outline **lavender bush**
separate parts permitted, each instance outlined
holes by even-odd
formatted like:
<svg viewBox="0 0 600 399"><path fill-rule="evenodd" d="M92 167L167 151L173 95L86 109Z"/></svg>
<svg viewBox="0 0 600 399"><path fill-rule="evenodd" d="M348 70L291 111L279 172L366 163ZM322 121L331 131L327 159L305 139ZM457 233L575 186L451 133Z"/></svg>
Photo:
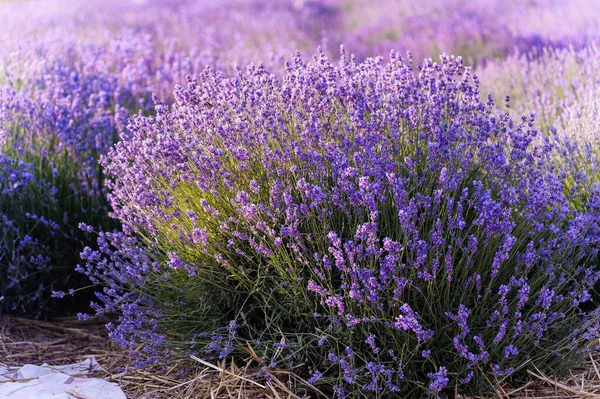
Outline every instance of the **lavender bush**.
<svg viewBox="0 0 600 399"><path fill-rule="evenodd" d="M533 52L521 55L513 55L500 62L490 64L478 71L483 83L483 90L494 95L510 95L512 115L522 115L532 111L536 112L537 127L549 136L552 128L565 129L570 121L569 117L561 119L561 115L568 109L578 105L583 106L589 95L596 92L600 87L600 77L597 71L600 66L600 50L595 42L590 45L579 49L574 48L558 49L549 47Z"/></svg>
<svg viewBox="0 0 600 399"><path fill-rule="evenodd" d="M589 191L594 189L594 185L600 183L600 127L597 122L600 110L597 95L600 90L600 76L597 72L600 67L600 50L595 42L578 50L574 48L562 49L545 48L540 52L535 52L520 56L511 56L501 63L491 64L482 69L480 73L485 86L483 90L495 95L508 94L511 100L511 114L516 117L533 111L537 114L536 125L542 133L553 140L558 150L555 159L556 164L563 167L567 176L565 187L572 204L580 209L584 208L589 196Z"/></svg>
<svg viewBox="0 0 600 399"><path fill-rule="evenodd" d="M29 164L0 155L0 210L0 268L0 309L9 309L14 312L27 312L30 305L37 302L45 293L44 281L49 280L49 249L29 234L38 221L32 219L27 227L13 219L13 208L25 199L30 199L26 192L26 188L34 183L34 166ZM43 218L41 225L46 229L53 233L53 226L49 226Z"/></svg>
<svg viewBox="0 0 600 399"><path fill-rule="evenodd" d="M70 309L68 302L53 301L50 307L46 306L53 291L60 297L69 289L79 289L89 285L89 280L74 272L81 250L92 243L89 236L78 229L78 223L84 222L102 229L112 230L117 224L108 216L108 204L103 186L103 175L98 160L116 141L123 132L128 115L139 110L149 111L150 89L155 82L152 64L141 62L155 56L152 52L137 54L133 50L151 49L153 44L144 39L127 42L132 48L120 42L122 38L114 38L110 46L75 42L67 36L61 40L43 35L39 38L6 41L16 48L3 49L1 56L6 82L0 93L0 154L7 169L0 175L1 199L3 221L0 225L5 234L0 237L0 273L3 277L0 286L0 314L7 312L39 316L51 312L63 314ZM79 304L86 303L85 297L79 297Z"/></svg>
<svg viewBox="0 0 600 399"><path fill-rule="evenodd" d="M63 314L69 307L68 303L47 305L52 291L89 285L88 280L74 274L74 268L84 247L93 243L89 236L78 231L77 224L82 221L104 229L112 229L116 224L108 215L108 205L102 185L102 173L96 161L101 149L107 148L116 132L102 112L104 104L93 104L93 96L89 96L89 108L83 107L67 95L55 93L59 98L32 100L8 86L0 94L0 156L1 161L0 178L0 253L0 314L7 312L31 315L38 317L49 311ZM79 82L69 95L78 94L87 84ZM61 83L54 83L53 89L64 89Z"/></svg>
<svg viewBox="0 0 600 399"><path fill-rule="evenodd" d="M588 342L598 336L598 313L583 310L600 275L596 266L600 236L599 188L592 192L583 211L570 207L563 189L565 174L551 162L556 149L534 127L534 116L513 123L507 112L498 113L491 98L481 102L478 81L459 58L443 56L439 64L428 59L417 68L394 52L387 63L381 57L358 63L342 55L339 67L332 65L322 53L306 65L298 55L286 64L286 73L281 80L261 66L251 66L230 78L208 69L185 87L177 87L172 108L156 100L155 116L138 115L129 122L131 134L111 149L105 164L114 214L124 225L124 233L100 233L98 251L86 247L82 271L106 288L97 294L96 313L118 312L119 322L108 326L112 339L131 350L141 345L150 362L162 362L173 348L220 359L246 352L249 345L262 356L262 368L293 367L309 381L337 397L364 395L441 395L457 386L462 392L488 390L495 380L517 381L533 365L547 372L560 371L586 352Z"/></svg>

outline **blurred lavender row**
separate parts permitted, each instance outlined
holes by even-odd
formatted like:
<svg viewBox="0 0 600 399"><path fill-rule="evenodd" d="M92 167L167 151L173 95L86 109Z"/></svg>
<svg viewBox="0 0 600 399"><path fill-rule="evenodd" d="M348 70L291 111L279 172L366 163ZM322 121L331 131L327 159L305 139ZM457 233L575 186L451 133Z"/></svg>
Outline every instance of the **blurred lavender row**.
<svg viewBox="0 0 600 399"><path fill-rule="evenodd" d="M60 0L55 1L20 1L4 4L1 18L3 29L3 53L8 54L15 50L31 55L30 51L44 49L42 54L65 55L68 45L81 46L93 45L106 50L117 48L122 54L137 55L150 65L162 64L160 72L149 68L146 73L162 73L161 79L175 80L201 66L208 65L230 68L234 63L273 62L281 68L281 60L297 49L312 54L319 45L334 58L341 43L360 60L366 57L387 54L392 49L403 53L409 49L417 60L445 53L452 53L474 62L544 47L582 46L598 38L600 31L600 9L593 0L526 0L475 0L425 0L417 3L404 0L367 1L329 0L251 0L202 1L180 0L88 1Z"/></svg>

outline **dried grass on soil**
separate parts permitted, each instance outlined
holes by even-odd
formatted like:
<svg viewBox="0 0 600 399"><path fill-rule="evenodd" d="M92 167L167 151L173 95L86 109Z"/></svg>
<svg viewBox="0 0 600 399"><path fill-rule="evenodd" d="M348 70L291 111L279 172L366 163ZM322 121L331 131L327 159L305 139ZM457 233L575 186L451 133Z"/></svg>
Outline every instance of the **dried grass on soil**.
<svg viewBox="0 0 600 399"><path fill-rule="evenodd" d="M250 347L247 362L243 368L230 363L211 364L198 359L178 359L171 368L160 370L141 370L131 367L131 360L125 351L114 346L107 337L105 326L107 319L93 319L86 321L79 321L73 318L64 318L51 323L32 320L4 317L0 322L0 366L17 367L27 364L47 364L56 365L74 363L93 355L99 362L101 370L94 373L95 377L118 383L129 398L139 399L152 398L186 399L199 398L221 399L242 398L256 399L260 398L293 399L306 395L313 398L325 398L318 391L307 385L305 381L289 370L272 370L270 382L256 375L260 360ZM477 397L477 399L515 399L519 398L544 399L572 398L577 399L600 399L600 353L595 355L598 360L591 356L586 363L571 372L571 377L558 381L539 372L531 372L531 382L517 389L509 389L498 384L495 394Z"/></svg>

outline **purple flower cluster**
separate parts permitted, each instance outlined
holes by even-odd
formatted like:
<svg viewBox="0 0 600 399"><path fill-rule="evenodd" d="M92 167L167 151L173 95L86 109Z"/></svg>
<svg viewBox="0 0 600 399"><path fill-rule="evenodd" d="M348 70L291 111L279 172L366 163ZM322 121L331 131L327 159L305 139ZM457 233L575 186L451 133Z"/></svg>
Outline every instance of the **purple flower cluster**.
<svg viewBox="0 0 600 399"><path fill-rule="evenodd" d="M596 317L580 308L600 276L596 266L600 236L597 192L583 211L570 207L563 189L564 173L552 163L555 147L535 129L533 116L514 123L507 113L498 113L491 98L482 103L478 80L459 58L443 56L439 64L427 59L419 68L392 51L389 61L377 58L358 63L342 51L339 66L332 65L322 53L306 64L298 55L286 63L286 73L281 79L262 66L251 66L230 78L209 69L175 90L173 107L156 101L154 117L139 115L131 120L128 135L109 152L106 168L113 212L125 226L125 234L101 235L100 251L85 250L85 273L107 288L98 296L97 312L118 311L122 318L111 329L121 342L142 344L149 353L168 349L165 332L206 344L212 357L223 347L232 355L250 341L257 343L269 368L303 363L312 370L306 376L319 385L324 380L338 396L356 391L379 393L428 391L435 396L458 383L464 390L482 388L490 374L509 375L527 360L551 370L565 358L580 355L591 332L578 329ZM245 321L233 334L227 326L243 312Z"/></svg>

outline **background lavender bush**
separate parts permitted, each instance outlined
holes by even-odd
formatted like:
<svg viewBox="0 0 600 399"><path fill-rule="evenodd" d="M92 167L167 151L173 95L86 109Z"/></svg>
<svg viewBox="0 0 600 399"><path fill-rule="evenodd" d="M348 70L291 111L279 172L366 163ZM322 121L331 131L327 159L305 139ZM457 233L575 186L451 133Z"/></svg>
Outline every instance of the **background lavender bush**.
<svg viewBox="0 0 600 399"><path fill-rule="evenodd" d="M32 229L36 222L32 220L27 226L13 219L12 208L29 197L25 192L27 186L34 184L34 167L21 161L10 159L2 155L0 159L1 170L0 179L0 203L2 211L0 215L0 262L2 272L0 276L0 286L1 290L0 303L2 309L9 309L16 312L26 312L31 303L37 304L37 300L45 293L45 287L43 282L49 279L48 273L49 249L31 236L27 228Z"/></svg>
<svg viewBox="0 0 600 399"><path fill-rule="evenodd" d="M114 213L125 226L125 233L100 233L99 251L85 250L86 274L105 287L94 307L99 314L118 311L119 322L109 327L113 340L132 349L140 345L159 362L173 345L209 358L224 358L254 347L266 368L299 366L304 377L339 397L359 392L371 394L440 394L458 384L463 391L489 389L489 381L520 378L531 365L557 372L586 351L588 340L596 336L597 312L582 311L599 276L596 266L599 238L598 189L582 211L570 207L563 189L564 173L551 162L555 148L535 130L533 117L514 124L506 113L497 114L492 101L480 102L478 82L460 60L444 56L439 65L428 60L414 73L413 66L394 53L386 64L380 57L360 64L344 58L336 68L322 54L306 65L297 57L287 63L287 72L281 81L262 67L250 67L231 79L208 70L185 88L176 88L173 108L157 102L155 116L133 118L129 128L133 134L110 151L106 168Z"/></svg>
<svg viewBox="0 0 600 399"><path fill-rule="evenodd" d="M600 180L600 129L598 116L600 111L597 94L600 90L600 53L596 43L578 49L574 48L558 49L547 48L542 51L523 55L514 55L499 63L492 63L479 71L484 87L483 91L497 96L505 94L511 98L511 115L516 117L532 112L536 113L536 127L553 140L558 150L554 161L563 168L567 176L565 187L572 199L572 204L580 209L584 207L589 197L589 193Z"/></svg>
<svg viewBox="0 0 600 399"><path fill-rule="evenodd" d="M600 31L599 9L593 0L558 1L516 0L480 0L476 1L454 0L443 1L435 0L426 0L418 2L385 0L374 3L367 0L353 1L331 1L326 4L337 5L340 10L335 28L324 32L329 43L344 43L359 59L385 54L392 48L402 52L409 50L419 59L436 56L442 53L449 53L461 56L471 64L485 64L510 54L523 54L546 47L557 48L572 46L581 47L598 39Z"/></svg>
<svg viewBox="0 0 600 399"><path fill-rule="evenodd" d="M31 100L21 92L8 87L0 96L3 105L0 111L0 154L2 162L0 206L2 219L0 229L5 233L0 236L0 273L2 277L0 287L0 313L11 312L39 317L49 311L64 314L70 307L65 301L60 306L55 302L47 307L51 292L88 286L90 281L73 273L83 247L93 244L93 238L79 231L77 223L84 221L101 229L112 229L117 225L108 215L108 205L102 185L102 173L96 161L100 151L115 141L116 133L103 118L102 110L105 105L89 103L90 108L85 108L69 97L84 85L71 88L70 95L62 93L48 100ZM67 89L56 82L52 90Z"/></svg>

